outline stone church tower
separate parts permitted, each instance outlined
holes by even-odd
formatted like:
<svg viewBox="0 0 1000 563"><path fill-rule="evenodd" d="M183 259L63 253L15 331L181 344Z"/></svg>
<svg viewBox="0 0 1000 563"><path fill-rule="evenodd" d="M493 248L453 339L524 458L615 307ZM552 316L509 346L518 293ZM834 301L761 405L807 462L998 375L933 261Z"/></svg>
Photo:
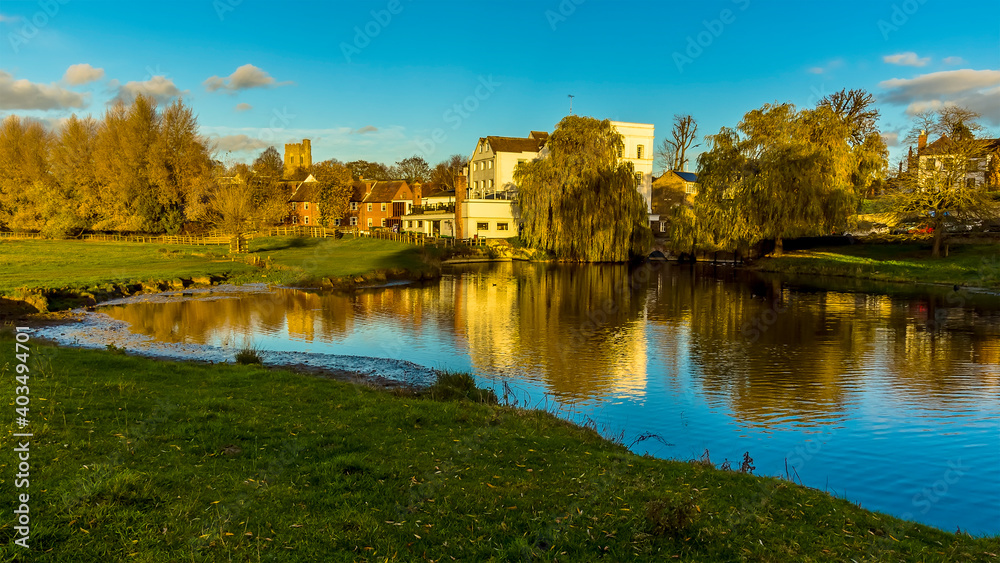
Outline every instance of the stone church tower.
<svg viewBox="0 0 1000 563"><path fill-rule="evenodd" d="M309 139L303 139L301 143L297 143L285 144L284 165L284 175L288 177L294 174L297 169L311 167L312 163L311 150L311 143Z"/></svg>

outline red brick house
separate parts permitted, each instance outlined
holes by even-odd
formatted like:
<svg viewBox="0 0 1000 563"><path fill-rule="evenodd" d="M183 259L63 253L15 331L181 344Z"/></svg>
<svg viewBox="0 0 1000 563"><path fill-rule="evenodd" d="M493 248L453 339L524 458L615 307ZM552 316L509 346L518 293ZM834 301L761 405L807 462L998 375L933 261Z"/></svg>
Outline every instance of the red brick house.
<svg viewBox="0 0 1000 563"><path fill-rule="evenodd" d="M354 182L355 188L350 200L348 212L340 222L346 226L357 226L364 231L373 228L389 228L398 227L401 223L401 217L407 214L416 200L419 206L419 187L413 188L405 181L374 181L369 180Z"/></svg>
<svg viewBox="0 0 1000 563"><path fill-rule="evenodd" d="M298 183L289 199L291 210L288 223L295 226L321 226L319 206L319 184L311 174L306 179Z"/></svg>

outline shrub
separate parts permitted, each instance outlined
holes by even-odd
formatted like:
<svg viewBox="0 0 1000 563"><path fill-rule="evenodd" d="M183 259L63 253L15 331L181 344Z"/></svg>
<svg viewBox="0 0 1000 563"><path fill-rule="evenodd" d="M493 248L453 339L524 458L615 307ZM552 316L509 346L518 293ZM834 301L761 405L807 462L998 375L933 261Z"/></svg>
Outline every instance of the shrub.
<svg viewBox="0 0 1000 563"><path fill-rule="evenodd" d="M251 344L246 344L241 348L239 349L235 355L235 360L237 364L246 365L258 365L262 364L262 357L260 349Z"/></svg>
<svg viewBox="0 0 1000 563"><path fill-rule="evenodd" d="M480 403L497 404L497 397L493 390L477 388L474 376L466 373L439 371L435 383L420 393L435 400L446 401L468 400Z"/></svg>

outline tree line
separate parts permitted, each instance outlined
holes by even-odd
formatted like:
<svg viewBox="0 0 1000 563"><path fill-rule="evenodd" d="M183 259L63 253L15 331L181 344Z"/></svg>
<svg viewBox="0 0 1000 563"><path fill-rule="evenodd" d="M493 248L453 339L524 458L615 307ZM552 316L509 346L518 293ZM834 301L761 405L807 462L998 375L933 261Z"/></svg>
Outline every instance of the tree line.
<svg viewBox="0 0 1000 563"><path fill-rule="evenodd" d="M216 158L210 141L199 135L197 121L191 109L178 100L160 109L153 98L141 94L128 106L120 101L108 108L100 119L72 116L53 132L39 121L10 114L0 124L0 230L31 230L55 237L75 235L86 230L176 234L192 223L219 227L231 232L281 223L288 214L289 185L284 180L302 180L311 173L321 184L323 223L330 225L346 211L353 181L362 178L376 180L404 179L412 182L435 182L451 189L465 164L465 157L455 154L433 168L419 155L404 159L392 166L361 160L343 163L333 158L296 171L292 178L285 178L282 157L274 147L267 148L251 164L222 162Z"/></svg>

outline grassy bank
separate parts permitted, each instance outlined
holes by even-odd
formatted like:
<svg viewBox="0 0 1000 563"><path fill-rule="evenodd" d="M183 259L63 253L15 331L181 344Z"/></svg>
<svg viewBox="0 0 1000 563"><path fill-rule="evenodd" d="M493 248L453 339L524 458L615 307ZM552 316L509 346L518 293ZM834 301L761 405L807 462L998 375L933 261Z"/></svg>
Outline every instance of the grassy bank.
<svg viewBox="0 0 1000 563"><path fill-rule="evenodd" d="M257 282L294 285L367 276L385 279L386 272L400 276L426 274L432 270L421 258L421 249L395 242L364 238L322 239L284 237L255 239L250 244L250 253L233 262L223 246L183 246L142 243L100 242L69 240L8 240L0 242L0 296L27 301L40 309L56 310L89 301L94 302L137 291L175 288L224 280L236 283ZM257 258L256 266L246 262Z"/></svg>
<svg viewBox="0 0 1000 563"><path fill-rule="evenodd" d="M930 258L930 244L857 244L857 245L788 252L784 256L766 258L757 262L753 267L762 271L807 275L854 277L882 281L913 283L933 283L973 287L1000 288L1000 245L956 245L950 247L949 257Z"/></svg>
<svg viewBox="0 0 1000 563"><path fill-rule="evenodd" d="M1000 538L975 539L897 520L785 481L718 469L708 465L641 458L595 434L543 413L462 401L443 402L300 374L250 366L175 364L103 352L32 346L30 489L14 489L13 432L23 431L4 419L5 447L0 459L0 497L14 500L16 492L30 492L32 561L506 561L510 560L709 561L987 561L1000 551ZM10 509L0 516L1 553L8 560L18 557ZM3 373L3 396L14 397L14 378L8 365ZM1 340L5 362L12 361L13 341Z"/></svg>

